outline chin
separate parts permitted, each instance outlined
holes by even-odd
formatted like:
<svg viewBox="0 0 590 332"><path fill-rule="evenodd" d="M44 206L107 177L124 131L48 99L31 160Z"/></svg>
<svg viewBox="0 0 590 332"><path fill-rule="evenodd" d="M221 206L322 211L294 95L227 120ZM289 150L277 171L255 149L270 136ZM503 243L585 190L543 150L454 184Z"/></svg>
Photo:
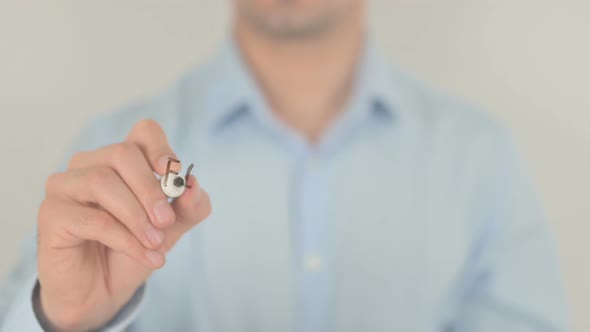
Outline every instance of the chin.
<svg viewBox="0 0 590 332"><path fill-rule="evenodd" d="M329 30L333 26L352 8L354 4L362 3L362 0L235 0L237 4L237 14L258 30L275 38L305 38L319 35Z"/></svg>

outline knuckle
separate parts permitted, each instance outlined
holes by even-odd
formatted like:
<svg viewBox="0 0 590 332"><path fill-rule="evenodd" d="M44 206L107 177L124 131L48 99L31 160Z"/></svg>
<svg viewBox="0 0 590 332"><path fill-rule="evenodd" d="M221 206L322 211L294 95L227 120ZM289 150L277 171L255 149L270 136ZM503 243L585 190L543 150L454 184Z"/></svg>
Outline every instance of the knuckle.
<svg viewBox="0 0 590 332"><path fill-rule="evenodd" d="M141 134L148 133L161 130L161 126L155 120L151 119L144 119L140 121L139 121L134 127L132 131Z"/></svg>
<svg viewBox="0 0 590 332"><path fill-rule="evenodd" d="M126 158L132 153L134 153L137 148L134 144L127 142L123 142L115 144L112 147L112 153L111 157L113 162L118 162L125 159Z"/></svg>
<svg viewBox="0 0 590 332"><path fill-rule="evenodd" d="M98 233L103 233L107 232L111 224L111 220L110 219L106 214L107 213L96 213L93 217L89 217L87 216L82 218L81 220L87 224L83 224L81 225L83 226L87 225L90 221L89 219L92 218L92 222L95 229Z"/></svg>
<svg viewBox="0 0 590 332"><path fill-rule="evenodd" d="M54 208L54 205L52 201L48 199L46 199L41 202L38 213L38 217L37 222L39 230L40 231L44 230L46 227L50 218L52 212Z"/></svg>
<svg viewBox="0 0 590 332"><path fill-rule="evenodd" d="M89 216L84 214L77 213L72 215L71 214L71 219L70 221L74 227L79 228L84 228L88 226L90 222L90 220Z"/></svg>
<svg viewBox="0 0 590 332"><path fill-rule="evenodd" d="M146 196L147 206L150 207L154 207L158 204L164 200L166 200L166 196L165 195L159 187L157 188L151 188L150 186L149 192L150 190L150 194Z"/></svg>
<svg viewBox="0 0 590 332"><path fill-rule="evenodd" d="M46 194L50 193L55 192L63 178L63 174L61 173L54 173L50 175L49 175L45 183L45 192Z"/></svg>
<svg viewBox="0 0 590 332"><path fill-rule="evenodd" d="M113 170L109 168L105 167L100 167L94 169L87 174L88 179L88 183L90 186L90 188L95 188L100 187L113 181L115 174Z"/></svg>
<svg viewBox="0 0 590 332"><path fill-rule="evenodd" d="M139 255L139 248L140 246L137 239L130 233L126 231L122 237L122 250L132 255L132 256Z"/></svg>
<svg viewBox="0 0 590 332"><path fill-rule="evenodd" d="M161 252L166 253L170 251L173 248L174 244L173 240L166 238L163 242L159 249Z"/></svg>
<svg viewBox="0 0 590 332"><path fill-rule="evenodd" d="M149 224L149 219L146 213L140 208L136 208L138 209L134 209L134 211L130 212L131 218L131 223L137 225L145 225Z"/></svg>
<svg viewBox="0 0 590 332"><path fill-rule="evenodd" d="M145 192L144 198L139 199L145 209L151 208L155 208L156 205L161 204L161 202L166 201L167 203L167 199L158 182L154 180L154 182L144 184L143 192Z"/></svg>
<svg viewBox="0 0 590 332"><path fill-rule="evenodd" d="M76 168L81 162L85 158L86 154L85 152L78 152L71 156L67 166L68 168L69 169Z"/></svg>

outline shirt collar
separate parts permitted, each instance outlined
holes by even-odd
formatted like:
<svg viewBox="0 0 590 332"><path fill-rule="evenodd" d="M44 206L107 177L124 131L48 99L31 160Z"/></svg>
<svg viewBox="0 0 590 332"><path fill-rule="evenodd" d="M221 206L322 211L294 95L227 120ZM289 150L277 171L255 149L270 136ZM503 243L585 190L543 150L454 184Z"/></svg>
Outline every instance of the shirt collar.
<svg viewBox="0 0 590 332"><path fill-rule="evenodd" d="M269 125L275 124L276 120L270 113L264 97L248 67L243 60L239 50L233 38L228 38L210 65L208 73L209 84L205 98L207 117L207 125L211 131L215 132L246 116L254 116L256 120ZM392 72L394 68L390 65L382 52L371 39L367 38L360 63L358 67L353 95L350 100L349 111L347 115L355 119L365 116L377 117L389 121L398 119L401 112L401 97Z"/></svg>

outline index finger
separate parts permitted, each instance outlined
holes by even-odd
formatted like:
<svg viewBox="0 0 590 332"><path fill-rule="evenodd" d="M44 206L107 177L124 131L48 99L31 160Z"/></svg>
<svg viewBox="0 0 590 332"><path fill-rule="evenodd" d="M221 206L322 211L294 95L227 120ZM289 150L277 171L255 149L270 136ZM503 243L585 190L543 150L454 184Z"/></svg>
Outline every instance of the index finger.
<svg viewBox="0 0 590 332"><path fill-rule="evenodd" d="M167 170L167 165L170 158L177 160L178 158L170 146L166 135L163 129L155 120L149 119L144 119L137 123L133 128L127 137L125 141L136 144L140 148L151 167L153 171L163 176ZM171 164L175 166L172 170L179 171L181 164Z"/></svg>

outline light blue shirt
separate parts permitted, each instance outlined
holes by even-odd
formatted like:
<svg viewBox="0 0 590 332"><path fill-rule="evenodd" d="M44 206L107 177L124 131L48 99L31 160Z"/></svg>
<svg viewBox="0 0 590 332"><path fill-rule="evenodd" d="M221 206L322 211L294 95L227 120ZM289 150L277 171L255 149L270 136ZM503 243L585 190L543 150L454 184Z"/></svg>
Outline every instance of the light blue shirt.
<svg viewBox="0 0 590 332"><path fill-rule="evenodd" d="M355 91L345 111L314 147L273 115L233 43L229 42L209 64L189 73L157 97L138 102L120 112L101 116L84 129L73 150L92 149L122 140L133 125L143 118L154 118L161 124L182 161L196 163L195 173L211 196L214 210L210 218L187 234L168 255L166 266L155 273L109 326L108 330L151 331L286 331L373 331L567 331L565 307L552 241L544 218L507 131L487 115L432 90L388 64L377 48L368 41L356 78ZM40 331L30 304L36 277L33 246L28 245L22 263L3 290L2 331Z"/></svg>

